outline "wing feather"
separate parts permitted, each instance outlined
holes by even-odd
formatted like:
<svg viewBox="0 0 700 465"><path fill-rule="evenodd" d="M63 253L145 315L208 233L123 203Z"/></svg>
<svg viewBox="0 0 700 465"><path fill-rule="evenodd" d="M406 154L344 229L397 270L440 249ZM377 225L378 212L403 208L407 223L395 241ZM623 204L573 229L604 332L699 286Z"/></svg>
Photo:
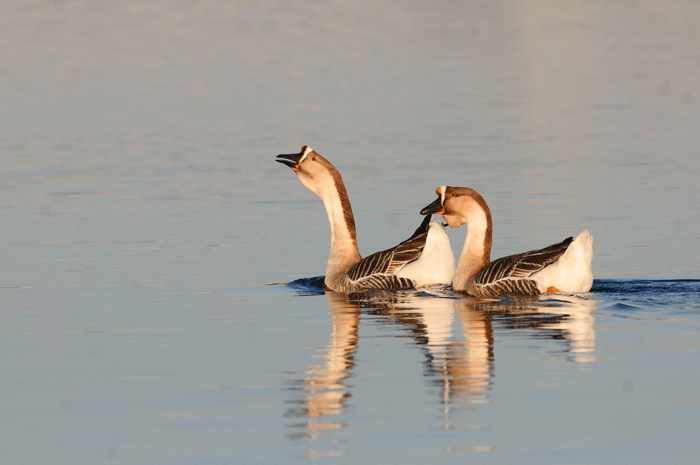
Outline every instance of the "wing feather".
<svg viewBox="0 0 700 465"><path fill-rule="evenodd" d="M410 279L393 275L383 274L375 274L360 279L354 283L353 287L355 290L364 289L406 289L415 287L415 283Z"/></svg>
<svg viewBox="0 0 700 465"><path fill-rule="evenodd" d="M534 293L537 294L536 287L533 280L527 279L536 272L555 262L566 250L574 238L570 237L562 242L540 249L501 258L489 263L474 277L474 284L483 288L497 290L503 289L503 292L533 293L520 291L517 286L523 286L523 290L530 290L534 287Z"/></svg>
<svg viewBox="0 0 700 465"><path fill-rule="evenodd" d="M346 273L351 282L356 286L362 284L362 288L381 288L392 289L410 287L414 287L413 281L406 278L395 278L395 273L404 266L420 257L426 243L431 215L427 215L411 237L392 248L377 252L366 257L351 267Z"/></svg>
<svg viewBox="0 0 700 465"><path fill-rule="evenodd" d="M514 279L507 278L497 281L477 286L478 291L477 292L479 297L493 297L505 294L514 294L537 295L539 292L535 281L527 278L519 279Z"/></svg>

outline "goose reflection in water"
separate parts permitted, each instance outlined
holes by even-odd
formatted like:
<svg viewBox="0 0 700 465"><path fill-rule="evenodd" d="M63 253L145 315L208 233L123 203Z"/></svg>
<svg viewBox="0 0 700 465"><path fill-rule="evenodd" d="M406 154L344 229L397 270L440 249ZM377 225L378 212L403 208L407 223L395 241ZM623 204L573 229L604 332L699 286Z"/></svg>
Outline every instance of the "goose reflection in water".
<svg viewBox="0 0 700 465"><path fill-rule="evenodd" d="M332 320L331 340L321 357L325 359L323 364L311 367L306 371L307 377L291 383L291 390L303 392L303 398L288 401L295 406L288 410L287 416L306 418L306 422L291 426L302 428L302 432L290 434L290 438L305 437L317 437L326 430L344 427L344 423L336 421L318 421L318 417L344 414L347 408L347 400L351 397L349 386L345 384L345 380L351 377L350 371L355 365L355 355L358 345L358 329L360 317L360 306L349 301L347 294L336 292L326 292Z"/></svg>
<svg viewBox="0 0 700 465"><path fill-rule="evenodd" d="M572 362L589 363L594 361L595 339L593 309L595 301L584 297L558 295L545 299L536 297L518 301L477 299L473 298L455 299L453 294L437 296L415 291L366 291L351 294L327 292L326 296L330 310L332 326L330 343L323 349L323 363L308 367L304 378L292 381L289 390L292 394L286 416L304 420L288 426L296 430L287 436L292 439L319 437L346 426L343 416L348 410L353 388L348 382L357 363L356 354L361 342L359 331L360 322L392 326L413 339L412 347L418 348L425 356L423 375L429 388L429 396L438 401L444 422L443 429L475 429L483 426L463 423L480 404L488 403L495 375L494 330L511 336L555 341L563 346L561 352Z"/></svg>

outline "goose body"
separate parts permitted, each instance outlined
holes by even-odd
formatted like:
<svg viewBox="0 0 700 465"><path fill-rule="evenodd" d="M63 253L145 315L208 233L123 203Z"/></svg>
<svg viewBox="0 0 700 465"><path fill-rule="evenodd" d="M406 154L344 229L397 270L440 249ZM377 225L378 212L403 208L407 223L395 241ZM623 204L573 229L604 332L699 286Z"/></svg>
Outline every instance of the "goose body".
<svg viewBox="0 0 700 465"><path fill-rule="evenodd" d="M341 175L331 163L308 146L304 146L298 154L278 155L277 161L290 167L306 187L321 198L328 216L331 232L331 247L324 282L328 288L335 291L348 292L364 289L393 289L419 287L434 284L450 284L454 272L455 263L449 240L443 227L428 215L410 237L396 246L362 258L358 250L353 212Z"/></svg>
<svg viewBox="0 0 700 465"><path fill-rule="evenodd" d="M551 246L490 261L490 254L492 243L492 223L490 211L482 196L472 189L466 188L441 186L437 191L439 198L420 212L424 214L440 213L453 229L467 223L467 237L452 282L455 291L463 291L478 297L494 297L510 293L536 295L548 292L562 292L577 293L588 292L592 286L593 278L591 269L593 238L586 229L575 238L571 237Z"/></svg>

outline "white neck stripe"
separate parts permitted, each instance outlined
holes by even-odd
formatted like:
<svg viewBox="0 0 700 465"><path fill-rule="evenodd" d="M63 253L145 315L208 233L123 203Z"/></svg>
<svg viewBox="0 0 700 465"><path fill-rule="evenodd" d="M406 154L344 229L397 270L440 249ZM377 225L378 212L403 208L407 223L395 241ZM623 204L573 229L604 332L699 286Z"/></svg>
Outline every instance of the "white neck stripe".
<svg viewBox="0 0 700 465"><path fill-rule="evenodd" d="M302 157L299 162L299 166L303 162L309 153L313 151L313 149L307 146Z"/></svg>

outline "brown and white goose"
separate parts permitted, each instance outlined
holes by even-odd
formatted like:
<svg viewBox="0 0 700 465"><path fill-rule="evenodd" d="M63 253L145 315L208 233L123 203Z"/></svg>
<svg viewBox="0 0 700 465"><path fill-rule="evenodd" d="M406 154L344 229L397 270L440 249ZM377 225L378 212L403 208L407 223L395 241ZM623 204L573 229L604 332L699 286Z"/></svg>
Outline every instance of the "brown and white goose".
<svg viewBox="0 0 700 465"><path fill-rule="evenodd" d="M593 279L591 268L593 238L586 229L574 239L570 237L561 242L539 250L535 250L490 261L492 241L492 222L490 210L482 196L471 188L442 186L437 189L438 199L423 209L422 214L441 214L452 229L467 223L467 237L452 281L455 291L463 291L478 297L494 297L510 293L536 295L547 292L583 293L591 290Z"/></svg>
<svg viewBox="0 0 700 465"><path fill-rule="evenodd" d="M277 161L290 167L306 187L320 197L327 211L331 232L331 247L324 281L326 286L334 291L349 292L362 289L393 289L419 287L432 284L450 284L455 267L454 256L445 230L439 223L431 221L429 214L411 237L392 248L375 253L362 259L358 248L354 218L347 191L340 174L330 162L307 146L303 146L299 153L277 155Z"/></svg>

